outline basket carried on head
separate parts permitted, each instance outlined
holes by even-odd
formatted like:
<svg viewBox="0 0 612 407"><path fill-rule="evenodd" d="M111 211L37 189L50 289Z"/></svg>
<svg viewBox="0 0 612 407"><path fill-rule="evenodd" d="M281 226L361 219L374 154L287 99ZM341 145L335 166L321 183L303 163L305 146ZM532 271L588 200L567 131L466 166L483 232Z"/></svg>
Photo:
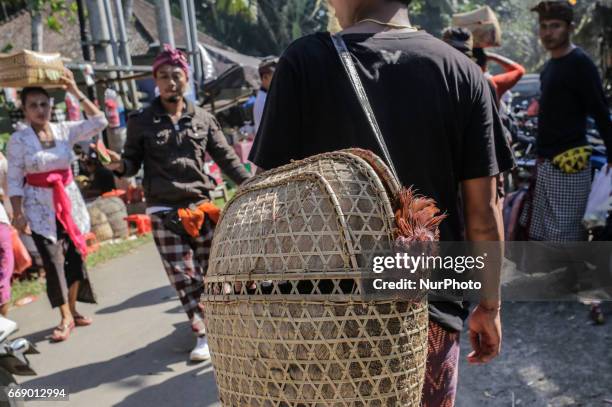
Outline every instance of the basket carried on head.
<svg viewBox="0 0 612 407"><path fill-rule="evenodd" d="M60 53L43 53L25 50L10 54L0 54L0 87L9 87L18 88L31 86L54 87L61 86L60 80L64 71L64 66Z"/></svg>
<svg viewBox="0 0 612 407"><path fill-rule="evenodd" d="M226 406L420 406L427 348L428 315L426 302L365 301L361 294L361 273L372 265L372 257L389 251L393 246L397 231L395 208L402 217L408 206L397 207L401 187L380 158L367 151L354 149L319 155L261 174L248 182L227 205L215 232L202 300L206 309L208 338L221 401ZM421 199L420 204L429 205L432 201Z"/></svg>
<svg viewBox="0 0 612 407"><path fill-rule="evenodd" d="M452 26L463 27L471 31L473 35L474 47L479 48L496 47L501 46L501 41L502 33L499 21L494 11L488 6L484 6L469 12L454 14L452 17Z"/></svg>

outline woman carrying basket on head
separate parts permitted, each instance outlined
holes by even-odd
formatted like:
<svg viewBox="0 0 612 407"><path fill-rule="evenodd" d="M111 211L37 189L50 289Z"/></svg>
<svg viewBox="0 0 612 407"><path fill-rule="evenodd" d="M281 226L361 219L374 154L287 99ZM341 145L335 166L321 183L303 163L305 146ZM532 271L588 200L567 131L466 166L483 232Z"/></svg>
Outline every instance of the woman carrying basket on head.
<svg viewBox="0 0 612 407"><path fill-rule="evenodd" d="M42 258L47 280L47 294L52 306L60 309L61 321L52 334L51 341L65 341L75 326L91 325L91 319L80 314L76 309L76 301L95 303L93 292L89 283L84 261L87 251L84 235L89 231L90 223L88 212L80 192L73 179L70 167L72 159L72 147L77 142L91 139L108 125L103 114L78 88L70 71L66 69L61 80L64 89L78 98L89 120L56 124L50 122L51 110L50 96L45 89L37 87L25 87L21 93L21 103L28 126L12 135L8 145L8 188L14 215L13 224L20 231L31 234Z"/></svg>

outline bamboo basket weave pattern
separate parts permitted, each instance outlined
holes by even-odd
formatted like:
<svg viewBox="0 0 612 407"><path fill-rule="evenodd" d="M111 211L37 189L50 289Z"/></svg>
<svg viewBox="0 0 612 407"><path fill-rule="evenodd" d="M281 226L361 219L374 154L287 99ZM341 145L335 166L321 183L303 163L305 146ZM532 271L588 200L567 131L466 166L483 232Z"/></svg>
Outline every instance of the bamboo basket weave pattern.
<svg viewBox="0 0 612 407"><path fill-rule="evenodd" d="M371 257L389 251L392 245L395 224L392 200L400 187L380 159L361 150L347 150L313 157L263 174L253 179L228 203L215 232L202 301L205 305L209 343L221 401L226 406L419 406L424 375L427 346L427 302L365 301L361 295L360 281L362 272L371 266Z"/></svg>
<svg viewBox="0 0 612 407"><path fill-rule="evenodd" d="M40 53L26 50L15 53L6 55L0 54L0 86L5 87L13 87L17 88L31 86L59 86L59 80L63 74L64 65L59 53Z"/></svg>

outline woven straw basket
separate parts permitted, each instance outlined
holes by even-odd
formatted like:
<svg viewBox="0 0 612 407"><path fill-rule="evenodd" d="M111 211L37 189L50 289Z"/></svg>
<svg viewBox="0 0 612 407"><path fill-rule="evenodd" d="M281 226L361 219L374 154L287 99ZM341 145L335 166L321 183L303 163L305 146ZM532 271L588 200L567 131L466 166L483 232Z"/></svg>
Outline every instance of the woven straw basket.
<svg viewBox="0 0 612 407"><path fill-rule="evenodd" d="M60 86L59 80L63 74L64 67L63 62L59 53L40 53L26 50L15 53L6 55L0 54L0 87L8 87L19 88L31 86L55 87Z"/></svg>
<svg viewBox="0 0 612 407"><path fill-rule="evenodd" d="M392 244L395 222L392 204L400 186L379 158L364 150L345 150L316 156L262 174L249 181L228 204L216 228L202 300L206 309L208 337L221 401L226 406L419 406L425 369L428 315L426 302L365 301L361 295L360 275L371 263L372 256L388 251Z"/></svg>

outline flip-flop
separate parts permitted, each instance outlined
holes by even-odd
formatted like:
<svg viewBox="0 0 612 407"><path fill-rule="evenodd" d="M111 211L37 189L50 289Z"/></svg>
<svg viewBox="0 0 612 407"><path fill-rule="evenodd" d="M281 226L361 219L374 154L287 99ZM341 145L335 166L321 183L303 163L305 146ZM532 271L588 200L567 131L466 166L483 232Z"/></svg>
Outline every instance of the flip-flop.
<svg viewBox="0 0 612 407"><path fill-rule="evenodd" d="M89 317L88 317L81 315L73 315L75 326L79 327L88 326L92 324L93 320Z"/></svg>
<svg viewBox="0 0 612 407"><path fill-rule="evenodd" d="M74 321L69 324L65 325L61 325L57 327L54 331L52 336L51 337L51 341L54 342L61 342L67 340L75 326L75 325Z"/></svg>

